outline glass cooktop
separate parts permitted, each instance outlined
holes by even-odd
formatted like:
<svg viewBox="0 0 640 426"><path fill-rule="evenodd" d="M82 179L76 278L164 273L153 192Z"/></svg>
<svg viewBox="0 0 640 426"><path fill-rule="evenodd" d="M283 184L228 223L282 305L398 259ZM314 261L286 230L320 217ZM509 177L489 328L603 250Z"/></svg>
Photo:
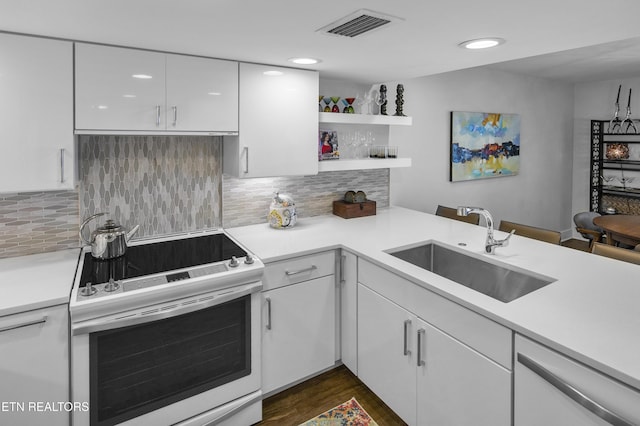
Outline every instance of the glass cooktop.
<svg viewBox="0 0 640 426"><path fill-rule="evenodd" d="M82 273L80 281L80 287L84 287L89 282L95 285L108 282L111 277L116 281L144 276L228 260L233 256L240 257L246 256L246 252L223 233L219 233L132 246L127 248L125 255L109 260L100 260L93 258L90 252L84 254Z"/></svg>

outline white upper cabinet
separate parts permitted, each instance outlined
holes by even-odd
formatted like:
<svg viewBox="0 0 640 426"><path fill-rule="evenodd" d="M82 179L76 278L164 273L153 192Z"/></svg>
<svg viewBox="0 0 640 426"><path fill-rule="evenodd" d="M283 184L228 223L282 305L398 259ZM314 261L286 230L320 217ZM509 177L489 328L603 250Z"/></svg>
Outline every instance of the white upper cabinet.
<svg viewBox="0 0 640 426"><path fill-rule="evenodd" d="M168 54L123 48L85 44L75 44L75 59L76 133L205 133L215 133L219 134L236 133L238 129L238 66L237 62Z"/></svg>
<svg viewBox="0 0 640 426"><path fill-rule="evenodd" d="M208 131L212 130L221 133L238 133L238 63L231 61L215 60L204 58L175 55L167 55L166 70L166 77L167 129L181 131Z"/></svg>
<svg viewBox="0 0 640 426"><path fill-rule="evenodd" d="M239 136L226 138L224 144L224 167L225 173L242 178L293 175L315 175L318 171L318 157L317 153L318 127L317 99L319 88L318 72L253 64L240 63L240 121Z"/></svg>
<svg viewBox="0 0 640 426"><path fill-rule="evenodd" d="M62 41L4 34L0 34L0 120L0 144L2 151L0 158L0 193L7 192L73 189L74 181L73 88L72 43Z"/></svg>
<svg viewBox="0 0 640 426"><path fill-rule="evenodd" d="M166 122L164 115L165 95L165 55L153 52L93 45L75 44L75 64L76 130L122 130L155 131L164 129Z"/></svg>

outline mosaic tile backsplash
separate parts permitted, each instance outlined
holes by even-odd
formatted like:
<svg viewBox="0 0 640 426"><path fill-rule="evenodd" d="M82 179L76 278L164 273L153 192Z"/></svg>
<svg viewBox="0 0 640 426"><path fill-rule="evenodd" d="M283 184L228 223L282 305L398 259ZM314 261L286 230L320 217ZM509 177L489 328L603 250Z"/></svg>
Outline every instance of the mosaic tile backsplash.
<svg viewBox="0 0 640 426"><path fill-rule="evenodd" d="M349 190L362 190L381 207L389 206L389 169L329 172L308 176L250 179L236 179L222 174L222 138L193 136L81 136L79 140L78 191L66 191L0 194L0 258L11 257L79 247L78 228L83 219L97 212L108 212L111 219L128 228L141 224L136 237L162 235L213 228L241 226L266 222L269 206L275 190L294 197L299 218L331 214L333 201L339 199ZM106 219L101 217L90 225L87 234Z"/></svg>
<svg viewBox="0 0 640 426"><path fill-rule="evenodd" d="M78 228L78 213L79 205L77 191L55 191L47 192L0 194L0 258L10 257L55 251L70 248L79 247Z"/></svg>
<svg viewBox="0 0 640 426"><path fill-rule="evenodd" d="M389 206L389 169L374 169L333 172L324 172L313 176L244 179L237 179L223 175L223 191L224 195L223 210L223 224L225 228L261 223L266 223L270 204L275 191L289 195L295 200L298 218L310 217L332 213L332 202L343 198L345 192L349 190L362 190L367 194L367 198L375 201L378 208Z"/></svg>
<svg viewBox="0 0 640 426"><path fill-rule="evenodd" d="M220 227L222 223L221 214L221 174L222 170L221 137L195 136L82 136L79 143L79 191L81 217L85 218L97 212L108 212L110 218L129 229L138 224L140 228L135 237L140 237L201 230ZM103 224L104 216L97 220ZM89 229L95 229L96 224L92 224Z"/></svg>

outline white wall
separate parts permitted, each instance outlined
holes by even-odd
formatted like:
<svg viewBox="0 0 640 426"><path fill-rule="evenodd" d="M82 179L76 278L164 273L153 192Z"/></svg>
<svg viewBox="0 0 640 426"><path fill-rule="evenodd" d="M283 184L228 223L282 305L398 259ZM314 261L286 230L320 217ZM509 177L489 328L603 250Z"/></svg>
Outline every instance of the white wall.
<svg viewBox="0 0 640 426"><path fill-rule="evenodd" d="M558 230L566 237L571 236L572 220L573 102L573 85L483 68L476 68L404 81L404 113L413 117L413 127L393 126L390 131L390 143L399 146L399 155L412 157L413 167L404 169L391 169L391 204L433 213L439 203L450 206L473 205L489 208L497 224L502 219ZM515 176L453 183L449 181L450 143L450 111L473 111L515 113L521 114L521 160L520 173ZM395 112L396 81L388 84L391 112Z"/></svg>
<svg viewBox="0 0 640 426"><path fill-rule="evenodd" d="M631 108L631 118L640 118L640 77L615 80L609 80L575 84L574 127L573 180L573 190L572 213L590 210L589 195L590 171L590 120L610 120L615 110L614 106L619 85L623 85L620 96L620 106L621 110L619 116L622 120L625 116L628 99L629 89L632 89Z"/></svg>

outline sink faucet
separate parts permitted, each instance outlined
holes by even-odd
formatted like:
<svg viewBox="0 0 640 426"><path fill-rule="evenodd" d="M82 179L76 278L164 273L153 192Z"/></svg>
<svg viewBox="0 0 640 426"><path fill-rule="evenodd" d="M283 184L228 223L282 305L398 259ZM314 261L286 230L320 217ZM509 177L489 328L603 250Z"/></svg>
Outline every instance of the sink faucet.
<svg viewBox="0 0 640 426"><path fill-rule="evenodd" d="M488 254L495 254L496 247L504 247L508 246L509 239L516 230L512 230L510 234L505 239L499 240L495 240L493 234L493 218L488 210L478 207L471 207L459 206L456 213L460 216L467 216L472 213L482 214L485 219L487 230L487 234L485 244L485 252Z"/></svg>

